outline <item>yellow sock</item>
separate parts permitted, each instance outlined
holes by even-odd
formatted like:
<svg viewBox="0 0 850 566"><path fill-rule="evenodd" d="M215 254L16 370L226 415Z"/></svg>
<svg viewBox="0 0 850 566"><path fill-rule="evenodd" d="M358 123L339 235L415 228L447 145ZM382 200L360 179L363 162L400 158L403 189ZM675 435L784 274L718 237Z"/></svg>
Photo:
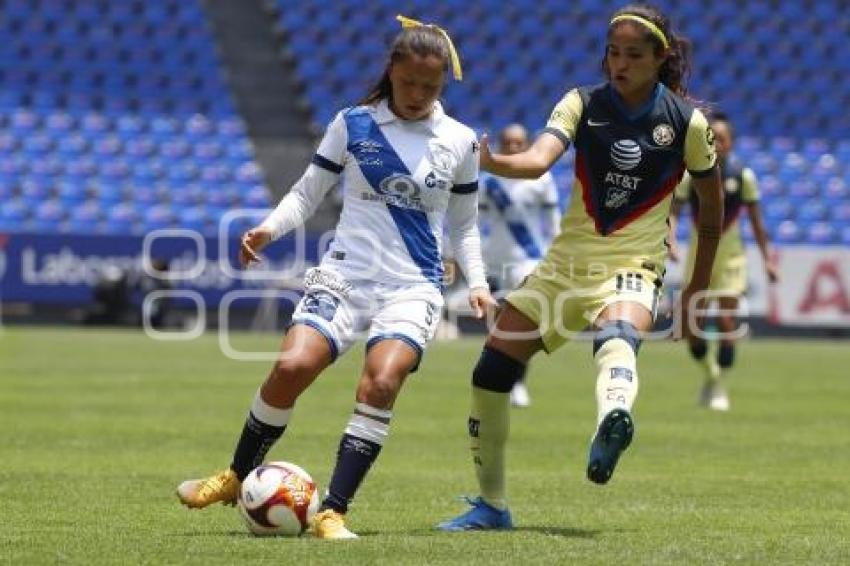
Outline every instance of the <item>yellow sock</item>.
<svg viewBox="0 0 850 566"><path fill-rule="evenodd" d="M469 431L473 459L482 497L486 503L500 509L505 509L507 505L505 491L505 448L509 431L509 393L494 392L473 386L472 401L472 408L469 421Z"/></svg>
<svg viewBox="0 0 850 566"><path fill-rule="evenodd" d="M604 342L594 356L598 370L596 390L598 413L597 423L601 421L607 413L616 408L624 408L630 412L636 398L638 390L638 376L636 368L636 355L631 346L624 339L614 338Z"/></svg>

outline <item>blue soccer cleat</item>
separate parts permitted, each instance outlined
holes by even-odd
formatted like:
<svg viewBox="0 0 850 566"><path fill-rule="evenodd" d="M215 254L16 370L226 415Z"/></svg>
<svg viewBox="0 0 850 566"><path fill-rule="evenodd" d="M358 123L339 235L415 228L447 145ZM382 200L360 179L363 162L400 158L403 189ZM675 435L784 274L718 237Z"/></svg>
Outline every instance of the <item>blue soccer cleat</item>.
<svg viewBox="0 0 850 566"><path fill-rule="evenodd" d="M500 510L488 504L480 497L473 499L465 498L472 507L469 511L453 519L442 522L437 525L437 529L452 532L475 530L508 530L513 528L511 514L508 509Z"/></svg>
<svg viewBox="0 0 850 566"><path fill-rule="evenodd" d="M624 409L614 409L605 416L599 426L590 447L587 471L588 479L598 484L605 484L610 480L621 453L630 445L634 432L634 420L628 411Z"/></svg>

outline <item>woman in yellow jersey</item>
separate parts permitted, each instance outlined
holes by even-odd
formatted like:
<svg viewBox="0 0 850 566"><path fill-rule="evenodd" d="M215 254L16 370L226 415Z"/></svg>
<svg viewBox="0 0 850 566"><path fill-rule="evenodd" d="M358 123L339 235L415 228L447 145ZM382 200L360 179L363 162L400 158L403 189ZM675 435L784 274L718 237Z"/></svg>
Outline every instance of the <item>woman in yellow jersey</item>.
<svg viewBox="0 0 850 566"><path fill-rule="evenodd" d="M714 133L718 164L721 173L724 195L724 215L721 236L710 280L709 290L717 294L718 313L717 326L721 336L716 356L708 355L708 345L702 333L690 336L689 345L691 355L705 366L706 379L700 394L699 404L713 410L728 411L730 407L729 398L722 380L723 374L732 367L735 353L736 319L740 297L746 291L747 283L746 257L738 221L742 207L747 209L758 247L762 255L768 280L774 283L778 278L778 269L769 249L769 239L763 223L759 205L759 194L756 176L750 168L744 166L733 154L734 132L729 120L724 114L716 113L711 117L710 125ZM690 201L694 218L698 215L699 203L693 190L691 178L687 174L676 190L671 214L670 259L677 262L679 257L675 236L678 217L683 204ZM694 253L689 253L685 269L687 282L694 268ZM692 234L690 247L695 245L696 236Z"/></svg>
<svg viewBox="0 0 850 566"><path fill-rule="evenodd" d="M694 275L683 295L683 305L707 287L721 226L722 202L712 134L704 115L687 100L685 80L689 69L689 43L673 32L667 18L655 8L635 3L616 12L607 26L603 70L607 80L601 84L570 89L554 109L545 129L527 151L512 155L491 154L485 137L480 144L482 169L503 177L536 178L552 167L572 143L576 149L576 175L571 202L562 220L561 230L536 269L517 290L508 295L472 376L472 406L468 426L480 494L468 512L437 526L443 530L504 529L513 527L505 493L504 454L509 425L509 392L531 357L541 349L551 353L584 328L593 332L593 354L597 369L598 420L589 451L587 478L600 485L607 482L634 432L632 409L638 386L636 358L642 334L652 328L667 252L668 219L673 191L687 168L701 202Z"/></svg>

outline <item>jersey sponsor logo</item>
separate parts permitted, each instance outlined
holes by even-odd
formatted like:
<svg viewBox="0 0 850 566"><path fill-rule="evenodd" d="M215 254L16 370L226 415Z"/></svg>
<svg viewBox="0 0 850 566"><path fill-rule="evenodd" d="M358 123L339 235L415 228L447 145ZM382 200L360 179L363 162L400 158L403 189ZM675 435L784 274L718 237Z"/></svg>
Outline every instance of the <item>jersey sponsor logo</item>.
<svg viewBox="0 0 850 566"><path fill-rule="evenodd" d="M653 130L652 134L653 140L658 146L666 146L671 145L675 137L675 132L672 127L672 126L666 123L662 123L657 125Z"/></svg>
<svg viewBox="0 0 850 566"><path fill-rule="evenodd" d="M620 208L629 202L632 193L637 190L640 180L642 178L609 171L605 176L606 190L604 204L606 208L613 209Z"/></svg>
<svg viewBox="0 0 850 566"><path fill-rule="evenodd" d="M588 126L593 127L599 127L608 125L610 123L607 121L596 121L592 119L588 119L587 122Z"/></svg>
<svg viewBox="0 0 850 566"><path fill-rule="evenodd" d="M369 139L359 141L353 144L361 153L379 153L383 147L381 143L377 141Z"/></svg>
<svg viewBox="0 0 850 566"><path fill-rule="evenodd" d="M415 200L419 200L421 189L413 178L407 175L401 174L395 174L381 180L377 188L377 192L382 195L393 196Z"/></svg>
<svg viewBox="0 0 850 566"><path fill-rule="evenodd" d="M431 188L438 188L445 191L448 187L448 182L444 180L437 177L434 171L431 171L425 178L425 183L426 187Z"/></svg>
<svg viewBox="0 0 850 566"><path fill-rule="evenodd" d="M627 190L615 187L608 187L605 201L604 203L605 207L610 209L615 208L619 208L626 204L629 200L629 191Z"/></svg>
<svg viewBox="0 0 850 566"><path fill-rule="evenodd" d="M642 153L640 147L634 140L628 139L622 139L614 143L611 149L610 154L611 160L618 169L626 171L636 168L641 163Z"/></svg>

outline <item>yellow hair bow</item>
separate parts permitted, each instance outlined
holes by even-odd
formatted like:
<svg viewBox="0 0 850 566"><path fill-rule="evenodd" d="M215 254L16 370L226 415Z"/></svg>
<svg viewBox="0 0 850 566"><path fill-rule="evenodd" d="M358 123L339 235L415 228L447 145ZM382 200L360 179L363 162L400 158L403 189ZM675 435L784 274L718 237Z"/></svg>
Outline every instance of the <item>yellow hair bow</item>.
<svg viewBox="0 0 850 566"><path fill-rule="evenodd" d="M433 29L440 33L445 39L448 45L454 78L459 81L462 81L462 72L460 59L456 49L448 33L442 28L434 24L424 24L421 22L398 14L396 19L401 23L403 29L405 29L422 26L428 27Z"/></svg>

